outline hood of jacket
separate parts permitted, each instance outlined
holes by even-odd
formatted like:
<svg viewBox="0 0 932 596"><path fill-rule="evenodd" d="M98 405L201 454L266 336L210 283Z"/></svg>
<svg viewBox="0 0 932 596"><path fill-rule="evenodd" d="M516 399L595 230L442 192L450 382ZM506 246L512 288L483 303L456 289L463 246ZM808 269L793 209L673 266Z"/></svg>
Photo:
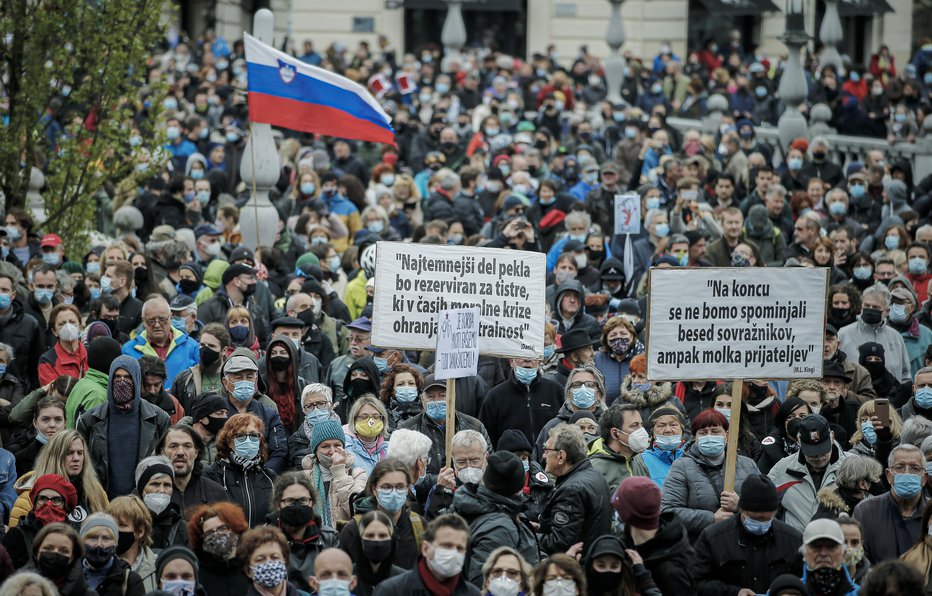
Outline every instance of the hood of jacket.
<svg viewBox="0 0 932 596"><path fill-rule="evenodd" d="M107 385L107 394L108 404L113 404L113 395L112 391L115 372L119 369L123 369L130 373L134 386L134 397L133 406L131 412L137 412L141 398L141 374L139 364L137 360L131 356L121 355L112 362L109 373L109 381Z"/></svg>
<svg viewBox="0 0 932 596"><path fill-rule="evenodd" d="M356 360L348 368L343 384L344 393L348 395L351 382L351 378L353 370L361 370L365 372L373 385L372 392L378 395L381 384L381 378L377 367L372 357L365 357Z"/></svg>
<svg viewBox="0 0 932 596"><path fill-rule="evenodd" d="M836 484L819 490L816 497L819 504L829 509L843 513L850 514L851 512L847 503L838 492Z"/></svg>
<svg viewBox="0 0 932 596"><path fill-rule="evenodd" d="M283 347L288 353L290 360L290 370L292 374L295 390L298 390L298 373L301 363L301 357L290 338L280 335L272 338L267 345L265 358L266 362L265 370L270 380L274 371L270 365L269 360L269 355L273 346L278 345Z"/></svg>
<svg viewBox="0 0 932 596"><path fill-rule="evenodd" d="M658 531L654 537L637 547L639 553L645 561L655 561L671 558L675 556L688 554L692 549L686 528L674 512L665 512L660 515ZM626 536L630 536L629 531L626 530Z"/></svg>
<svg viewBox="0 0 932 596"><path fill-rule="evenodd" d="M575 292L578 294L580 303L579 310L573 318L574 320L580 313L584 313L584 305L583 305L585 294L583 286L581 282L575 279L564 281L559 287L555 296L555 311L558 316L562 318L563 317L560 306L563 295L568 292Z"/></svg>
<svg viewBox="0 0 932 596"><path fill-rule="evenodd" d="M468 519L473 518L485 513L500 512L510 516L515 516L523 510L523 502L518 498L498 494L491 491L481 484L463 484L454 492L453 505L456 512Z"/></svg>
<svg viewBox="0 0 932 596"><path fill-rule="evenodd" d="M621 387L620 396L623 401L634 405L640 408L649 407L655 407L667 403L673 395L672 386L670 382L654 382L646 392L632 387L632 380L630 376L626 376Z"/></svg>
<svg viewBox="0 0 932 596"><path fill-rule="evenodd" d="M227 261L219 259L213 259L208 265L205 271L203 279L203 284L216 292L222 283L222 274L230 265Z"/></svg>

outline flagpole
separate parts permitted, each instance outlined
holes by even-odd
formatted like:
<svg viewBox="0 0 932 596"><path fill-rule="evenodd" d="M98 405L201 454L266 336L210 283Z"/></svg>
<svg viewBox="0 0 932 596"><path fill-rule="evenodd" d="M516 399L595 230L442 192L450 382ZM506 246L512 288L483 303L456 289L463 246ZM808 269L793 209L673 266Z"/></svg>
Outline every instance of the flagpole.
<svg viewBox="0 0 932 596"><path fill-rule="evenodd" d="M256 172L257 172L255 156L255 146L253 128L253 124L250 120L249 127L250 143L252 167L252 200L255 212L256 234L256 250L259 246L260 231L258 206L256 184Z"/></svg>

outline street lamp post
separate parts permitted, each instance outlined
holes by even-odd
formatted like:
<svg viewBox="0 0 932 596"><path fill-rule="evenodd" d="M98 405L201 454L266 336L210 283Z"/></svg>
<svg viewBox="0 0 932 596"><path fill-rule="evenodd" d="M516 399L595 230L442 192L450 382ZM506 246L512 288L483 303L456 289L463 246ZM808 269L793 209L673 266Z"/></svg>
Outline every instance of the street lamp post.
<svg viewBox="0 0 932 596"><path fill-rule="evenodd" d="M843 30L838 11L838 0L825 0L825 9L819 33L820 40L823 44L823 49L820 58L820 66L827 66L831 65L835 67L836 72L841 73L843 68L842 60L837 48L837 44L841 42L843 38Z"/></svg>
<svg viewBox="0 0 932 596"><path fill-rule="evenodd" d="M611 51L605 62L605 75L609 102L618 103L622 101L621 88L624 76L625 61L619 50L625 41L625 33L621 13L621 5L624 0L608 0L611 5L611 14L606 34L606 42Z"/></svg>
<svg viewBox="0 0 932 596"><path fill-rule="evenodd" d="M787 0L786 9L786 25L784 35L780 38L788 48L788 58L778 88L779 95L786 108L778 121L778 127L781 144L784 149L797 137L808 138L808 126L806 120L800 112L799 107L807 97L808 89L801 61L801 49L809 42L809 37L805 30L803 7L803 0Z"/></svg>
<svg viewBox="0 0 932 596"><path fill-rule="evenodd" d="M441 68L445 73L450 71L449 64L454 61L459 62L461 57L460 50L467 44L467 35L462 13L462 6L463 0L445 0L448 8L441 34L441 41L444 47L444 57L441 64Z"/></svg>

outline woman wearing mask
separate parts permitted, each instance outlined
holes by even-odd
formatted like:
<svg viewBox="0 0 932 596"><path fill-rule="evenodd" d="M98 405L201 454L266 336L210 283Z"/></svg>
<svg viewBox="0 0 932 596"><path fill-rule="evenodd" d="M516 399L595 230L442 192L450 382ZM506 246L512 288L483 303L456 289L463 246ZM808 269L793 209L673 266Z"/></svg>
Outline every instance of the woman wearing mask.
<svg viewBox="0 0 932 596"><path fill-rule="evenodd" d="M318 501L317 494L308 478L299 472L288 472L277 478L274 485L271 504L272 510L266 519L267 525L279 528L286 537L290 550L288 560L289 580L298 588L306 591L311 590L306 578L314 574L314 562L318 553L324 549L337 546L339 537L333 528L322 523L320 516L316 513Z"/></svg>
<svg viewBox="0 0 932 596"><path fill-rule="evenodd" d="M552 304L556 296L556 292L560 285L566 282L577 278L578 270L578 266L575 257L572 253L564 252L558 256L552 275L548 280L548 302Z"/></svg>
<svg viewBox="0 0 932 596"><path fill-rule="evenodd" d="M673 511L680 517L687 529L691 540L695 540L702 530L716 522L729 518L737 512L738 498L741 484L748 475L759 473L752 459L741 455L737 455L735 486L733 491L724 491L725 442L729 423L725 416L714 409L702 411L692 422L694 440L685 447L686 453L672 464L664 484L661 505L662 512Z"/></svg>
<svg viewBox="0 0 932 596"><path fill-rule="evenodd" d="M38 401L32 423L32 427L16 437L8 444L8 448L16 459L17 474L21 477L34 469L36 459L40 451L54 435L65 429L65 402L56 396L47 395Z"/></svg>
<svg viewBox="0 0 932 596"><path fill-rule="evenodd" d="M419 397L423 388L423 378L418 370L410 364L400 363L392 366L383 379L380 390L380 399L387 409L387 423L389 432L399 427L401 423L421 413L421 406Z"/></svg>
<svg viewBox="0 0 932 596"><path fill-rule="evenodd" d="M173 545L187 546L188 538L183 513L178 505L172 502L174 471L170 460L162 455L146 457L137 466L135 471L136 483L136 491L151 516L151 546L158 551Z"/></svg>
<svg viewBox="0 0 932 596"><path fill-rule="evenodd" d="M878 230L876 235L879 240L879 247L870 255L875 262L882 258L889 258L897 261L896 257L902 252L904 253L911 241L908 233L904 227L900 225L890 225L883 231Z"/></svg>
<svg viewBox="0 0 932 596"><path fill-rule="evenodd" d="M45 525L65 521L68 514L72 512L77 503L77 495L73 486L62 476L55 474L47 474L38 477L29 493L32 510L22 519L16 527L10 528L2 540L15 568L20 568L28 562L33 548L34 540L38 533Z"/></svg>
<svg viewBox="0 0 932 596"><path fill-rule="evenodd" d="M604 377L607 390L605 402L609 405L619 398L622 381L629 374L631 361L636 355L644 353L644 345L637 339L637 335L633 325L623 317L613 317L607 321L602 331L601 346L595 357L595 364Z"/></svg>
<svg viewBox="0 0 932 596"><path fill-rule="evenodd" d="M102 486L98 480L94 467L86 458L86 443L82 435L74 430L63 430L54 435L37 457L34 471L27 474L17 480L15 487L20 494L11 512L9 526L15 526L19 520L32 510L33 504L29 496L36 480L45 474L55 474L65 477L74 488L77 495L76 504L68 517L68 521L75 524L82 522L91 512L105 511L109 502Z"/></svg>
<svg viewBox="0 0 932 596"><path fill-rule="evenodd" d="M421 203L421 194L410 174L402 174L397 176L392 187L392 192L395 204L407 218L412 229L424 224Z"/></svg>
<svg viewBox="0 0 932 596"><path fill-rule="evenodd" d="M40 357L38 371L40 385L47 385L62 375L68 375L78 379L84 376L87 369L87 351L81 339L82 321L81 313L75 305L61 304L54 307L49 317L48 324L53 336L57 338L56 343Z"/></svg>
<svg viewBox="0 0 932 596"><path fill-rule="evenodd" d="M355 571L357 579L357 584L353 594L357 596L370 596L378 585L384 580L404 573L404 569L394 564L393 550L395 545L393 540L394 526L389 516L377 509L360 516L358 523L360 534L357 550L351 557L355 563Z"/></svg>
<svg viewBox="0 0 932 596"><path fill-rule="evenodd" d="M684 453L686 418L683 412L674 406L670 405L662 405L653 411L649 418L647 423L652 439L650 447L634 457L641 459L647 468L650 478L662 488L672 463L681 457Z"/></svg>
<svg viewBox="0 0 932 596"><path fill-rule="evenodd" d="M122 496L114 499L108 508L107 513L113 517L117 523L119 531L115 554L128 564L141 578L147 592L155 590L158 584L156 569L156 555L150 547L152 542L151 535L152 524L150 512L139 498L135 496Z"/></svg>
<svg viewBox="0 0 932 596"><path fill-rule="evenodd" d="M271 493L273 472L266 469L265 464L268 458L268 453L262 420L255 415L245 413L234 415L228 419L217 435L217 460L205 470L204 475L222 486L227 493L230 501L242 507L251 526L260 524L268 510L269 498Z"/></svg>
<svg viewBox="0 0 932 596"><path fill-rule="evenodd" d="M346 439L346 452L353 455L357 466L368 476L377 463L385 459L387 452L388 444L386 440L388 436L388 429L387 425L388 415L384 405L380 400L371 395L366 395L355 401L350 410L347 423L343 427Z"/></svg>
<svg viewBox="0 0 932 596"><path fill-rule="evenodd" d="M346 437L339 422L326 420L315 424L310 441L311 451L302 462L302 467L320 497L321 522L326 526L335 527L339 521L350 519L350 498L352 494L361 493L366 486L367 474L362 469L354 467L355 456L345 450Z"/></svg>
<svg viewBox="0 0 932 596"><path fill-rule="evenodd" d="M750 429L750 425L746 402L742 400L739 406L741 421L738 442L738 453L756 460L761 450L760 442ZM713 392L713 408L724 416L730 423L732 401L730 384L722 384L717 386ZM751 382L745 384L746 389Z"/></svg>
<svg viewBox="0 0 932 596"><path fill-rule="evenodd" d="M421 539L426 524L420 515L409 510L407 506L407 499L411 491L410 469L394 459L389 458L377 464L369 478L364 497L354 502L355 515L340 533L340 547L352 557L362 548L360 522L363 514L374 510L382 512L390 518L394 531L392 535L393 545L393 564L407 570L412 569L417 561L420 549Z"/></svg>
<svg viewBox="0 0 932 596"><path fill-rule="evenodd" d="M876 416L876 403L872 400L861 404L857 412L858 428L851 436L849 440L852 448L848 451L848 455L855 454L873 458L880 462L886 462L891 450L900 444L900 435L902 428L902 419L895 409L889 408L889 420L881 421Z"/></svg>
<svg viewBox="0 0 932 596"><path fill-rule="evenodd" d="M609 595L614 596L662 596L661 592L654 583L650 571L645 567L642 559L636 550L626 549L615 535L605 535L596 539L590 546L582 562L585 569L589 596Z"/></svg>
<svg viewBox="0 0 932 596"><path fill-rule="evenodd" d="M288 439L289 455L289 461L292 467L299 467L304 457L311 453L310 438L315 424L325 420L340 422L339 416L333 411L332 392L330 387L321 383L312 383L303 388L301 400L303 419L300 426Z"/></svg>
<svg viewBox="0 0 932 596"><path fill-rule="evenodd" d="M580 564L575 558L567 554L557 553L540 562L534 569L531 579L531 596L584 596L588 595L586 577Z"/></svg>
<svg viewBox="0 0 932 596"><path fill-rule="evenodd" d="M235 555L240 536L249 528L241 507L228 501L216 503L199 505L191 509L188 514L188 528L191 550L197 555L199 578L205 592L211 596L241 596L248 588L248 582L239 572L239 567Z"/></svg>
<svg viewBox="0 0 932 596"><path fill-rule="evenodd" d="M799 398L798 391L792 395L788 393L786 398L777 411L774 422L775 430L761 440L761 451L757 459L757 464L761 473L767 474L776 463L785 457L798 452L799 448L796 429L801 419L813 412L808 403Z"/></svg>
<svg viewBox="0 0 932 596"><path fill-rule="evenodd" d="M851 276L850 283L854 285L858 290L862 292L868 287L874 284L873 274L874 270L872 258L866 254L858 252L847 259L851 266Z"/></svg>
<svg viewBox="0 0 932 596"><path fill-rule="evenodd" d="M381 240L395 241L399 241L402 239L395 230L390 227L388 215L384 209L378 205L370 205L364 209L360 217L362 224L371 236Z"/></svg>
<svg viewBox="0 0 932 596"><path fill-rule="evenodd" d="M630 403L640 408L642 421L647 421L655 410L666 405L680 408L685 416L685 411L681 401L674 396L671 383L662 381L652 382L647 379L646 370L646 358L642 353L631 359L629 366L629 374L625 377L620 390L620 398L618 403Z"/></svg>
<svg viewBox="0 0 932 596"><path fill-rule="evenodd" d="M258 339L256 335L251 314L247 308L241 307L233 307L228 310L226 318L226 325L231 337L232 343L228 349L232 350L238 347L245 347L251 350L255 354L257 359L261 357Z"/></svg>
<svg viewBox="0 0 932 596"><path fill-rule="evenodd" d="M290 554L288 542L282 532L276 528L263 526L244 533L237 547L236 557L241 572L251 584L245 593L248 596L298 596L299 592L295 585L288 581L288 569L287 564Z"/></svg>
<svg viewBox="0 0 932 596"><path fill-rule="evenodd" d="M80 535L84 549L83 568L88 587L100 596L143 596L146 592L141 577L124 561L116 556L116 548L119 535L118 524L113 517L105 513L93 513L81 525Z"/></svg>
<svg viewBox="0 0 932 596"><path fill-rule="evenodd" d="M816 239L812 252L813 261L817 267L825 267L830 269L830 283L834 284L844 282L847 278L845 272L835 266L835 249L833 241L827 237L821 237ZM838 203L832 203L832 205L843 203Z"/></svg>
<svg viewBox="0 0 932 596"><path fill-rule="evenodd" d="M819 490L817 497L819 506L814 519L827 517L833 519L850 516L857 504L871 495L873 491L881 487L881 480L884 468L878 461L868 456L850 454L843 460L836 473L836 483Z"/></svg>
<svg viewBox="0 0 932 596"><path fill-rule="evenodd" d="M153 294L164 294L152 272L153 270L149 259L145 254L139 253L132 253L129 259L134 269L134 273L135 293L143 300L147 297ZM199 214L196 218L200 219Z"/></svg>
<svg viewBox="0 0 932 596"><path fill-rule="evenodd" d="M33 545L31 562L24 570L32 569L53 583L61 596L87 596L88 588L81 564L83 556L83 546L77 532L68 523L49 523L37 533Z"/></svg>
<svg viewBox="0 0 932 596"><path fill-rule="evenodd" d="M310 169L301 173L292 188L285 202L281 207L287 207L284 211L287 217L296 216L300 215L303 208L311 202L319 197L320 191L320 181L315 171Z"/></svg>
<svg viewBox="0 0 932 596"><path fill-rule="evenodd" d="M530 567L518 551L510 547L502 546L491 552L482 566L482 591L485 596L522 596L530 592Z"/></svg>
<svg viewBox="0 0 932 596"><path fill-rule="evenodd" d="M274 337L269 343L266 355L265 378L268 389L267 394L275 403L283 425L289 435L295 432L301 420L298 410L297 396L302 394L306 384L305 379L298 374L298 368L295 363L299 361L297 349L291 339L284 336Z"/></svg>
<svg viewBox="0 0 932 596"><path fill-rule="evenodd" d="M199 567L196 555L189 548L175 546L165 549L159 555L155 563L157 584L161 591L177 596L209 596L199 582Z"/></svg>

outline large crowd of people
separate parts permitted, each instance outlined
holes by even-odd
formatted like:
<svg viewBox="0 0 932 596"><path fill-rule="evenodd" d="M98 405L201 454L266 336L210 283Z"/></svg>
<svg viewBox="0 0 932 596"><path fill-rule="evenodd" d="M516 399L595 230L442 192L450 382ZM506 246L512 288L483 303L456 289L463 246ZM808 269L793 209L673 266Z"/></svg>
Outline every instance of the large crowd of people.
<svg viewBox="0 0 932 596"><path fill-rule="evenodd" d="M108 243L77 251L21 208L7 209L0 233L0 511L5 527L0 554L0 596L113 594L390 596L738 595L912 595L932 592L932 272L932 176L914 181L911 164L872 150L859 161L836 163L827 138L798 139L779 149L755 140L755 127L775 124L784 107L775 93L783 65L746 48L736 34L680 58L665 45L653 58L629 57L620 102L608 101L600 60L584 51L569 64L550 51L522 61L483 47L441 64L439 52L398 55L383 38L378 49L333 45L321 54L307 41L298 58L370 86L394 123L396 147L275 130L282 171L270 194L280 218L273 245L250 248L241 243L251 185L239 172L248 134L247 71L241 42L229 43L209 32L197 39L177 39L151 58L148 80L168 83L168 97L140 88L136 124L158 117L163 147L129 129L125 149L138 166L131 178L108 183L99 221ZM734 419L729 380L663 382L648 380L644 351L650 268L711 267L826 267L830 272L822 379L747 381ZM542 358L480 358L478 375L457 379L452 430L447 427L447 384L433 377L433 354L372 343L375 244L382 240L534 251L547 254L545 335ZM925 38L902 71L884 47L865 66L848 63L843 71L807 61L811 105L828 104L836 130L909 142L922 134L932 95L932 42ZM625 191L639 194L644 226L629 240L614 234L613 197ZM724 94L730 106L715 134L671 127L668 116L702 117L710 94ZM729 424L739 427L734 489L724 483ZM55 117L68 124L84 109L62 92Z"/></svg>

